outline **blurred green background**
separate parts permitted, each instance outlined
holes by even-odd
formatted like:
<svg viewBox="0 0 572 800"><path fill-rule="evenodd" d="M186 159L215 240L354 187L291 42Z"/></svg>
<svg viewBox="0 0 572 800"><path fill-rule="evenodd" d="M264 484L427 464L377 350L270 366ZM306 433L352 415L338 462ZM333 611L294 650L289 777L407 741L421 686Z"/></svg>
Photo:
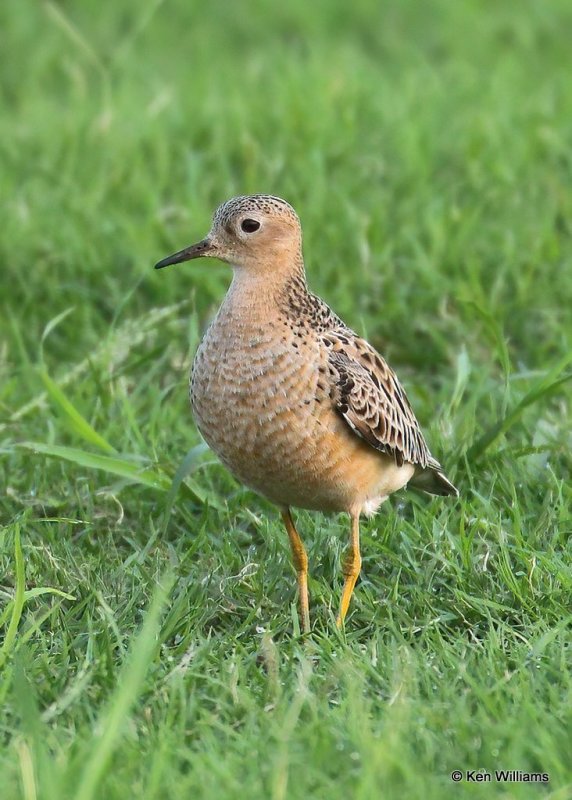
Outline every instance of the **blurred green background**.
<svg viewBox="0 0 572 800"><path fill-rule="evenodd" d="M4 0L0 9L0 210L0 556L1 782L3 798L251 797L473 797L471 784L450 782L451 769L502 768L550 772L547 786L488 784L487 796L570 798L571 447L572 167L571 5L565 0L327 2L208 2L25 3ZM463 493L459 503L403 494L363 527L364 567L344 636L334 630L347 521L303 513L298 517L310 553L314 635L306 648L293 634L295 593L287 543L272 507L237 484L202 448L188 408L186 383L194 350L230 279L228 268L208 260L153 273L154 261L204 236L215 206L236 193L276 193L294 204L302 220L309 282L348 323L383 352L403 380L431 446Z"/></svg>

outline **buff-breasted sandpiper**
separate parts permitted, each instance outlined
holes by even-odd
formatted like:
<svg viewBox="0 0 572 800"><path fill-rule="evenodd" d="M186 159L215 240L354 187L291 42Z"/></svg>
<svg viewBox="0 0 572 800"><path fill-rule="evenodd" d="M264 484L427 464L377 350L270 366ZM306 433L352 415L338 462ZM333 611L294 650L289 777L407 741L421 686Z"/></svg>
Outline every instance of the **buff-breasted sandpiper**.
<svg viewBox="0 0 572 800"><path fill-rule="evenodd" d="M200 344L194 360L190 385L191 404L200 433L235 477L279 506L289 538L298 582L302 630L310 629L307 577L309 560L289 510L294 507L331 512L347 512L351 519L350 543L344 565L344 583L337 622L343 624L360 568L359 515L372 514L389 495L409 483L435 495L459 494L430 452L405 393L393 371L371 345L351 330L322 300L308 290L303 262L301 225L295 210L284 200L267 194L235 197L217 208L209 234L201 241L157 263L157 268L201 257L215 257L233 267L233 279L224 301Z"/></svg>

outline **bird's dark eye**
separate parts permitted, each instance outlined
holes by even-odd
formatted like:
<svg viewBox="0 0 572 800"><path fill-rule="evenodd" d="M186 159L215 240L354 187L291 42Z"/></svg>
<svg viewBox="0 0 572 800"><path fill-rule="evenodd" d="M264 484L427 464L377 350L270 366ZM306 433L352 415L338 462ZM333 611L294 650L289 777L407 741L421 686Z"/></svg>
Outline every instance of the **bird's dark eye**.
<svg viewBox="0 0 572 800"><path fill-rule="evenodd" d="M246 218L241 223L241 228L244 232L249 233L254 232L260 228L260 222L252 219Z"/></svg>

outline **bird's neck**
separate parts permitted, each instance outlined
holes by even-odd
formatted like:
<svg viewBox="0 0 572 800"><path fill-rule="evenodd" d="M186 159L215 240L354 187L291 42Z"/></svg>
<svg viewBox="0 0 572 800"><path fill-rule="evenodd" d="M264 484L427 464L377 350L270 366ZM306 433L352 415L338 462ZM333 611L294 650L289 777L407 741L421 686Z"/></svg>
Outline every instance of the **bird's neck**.
<svg viewBox="0 0 572 800"><path fill-rule="evenodd" d="M301 257L289 265L275 265L255 271L244 267L233 267L233 279L222 306L228 311L254 309L268 309L279 307L307 296L308 292L303 261Z"/></svg>

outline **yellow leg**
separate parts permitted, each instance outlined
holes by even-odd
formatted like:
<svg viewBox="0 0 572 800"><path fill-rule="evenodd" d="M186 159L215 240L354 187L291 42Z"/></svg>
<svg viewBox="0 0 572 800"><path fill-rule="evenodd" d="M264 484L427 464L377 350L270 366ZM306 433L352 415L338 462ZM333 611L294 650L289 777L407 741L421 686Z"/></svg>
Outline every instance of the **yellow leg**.
<svg viewBox="0 0 572 800"><path fill-rule="evenodd" d="M296 570L299 595L301 627L304 633L310 632L310 624L308 590L308 558L302 541L296 529L289 509L285 508L281 513L289 537L292 553L294 566Z"/></svg>
<svg viewBox="0 0 572 800"><path fill-rule="evenodd" d="M354 587L360 572L362 560L361 560L359 538L359 512L351 514L351 533L350 546L344 563L343 572L345 578L337 624L338 628L342 627L347 613Z"/></svg>

